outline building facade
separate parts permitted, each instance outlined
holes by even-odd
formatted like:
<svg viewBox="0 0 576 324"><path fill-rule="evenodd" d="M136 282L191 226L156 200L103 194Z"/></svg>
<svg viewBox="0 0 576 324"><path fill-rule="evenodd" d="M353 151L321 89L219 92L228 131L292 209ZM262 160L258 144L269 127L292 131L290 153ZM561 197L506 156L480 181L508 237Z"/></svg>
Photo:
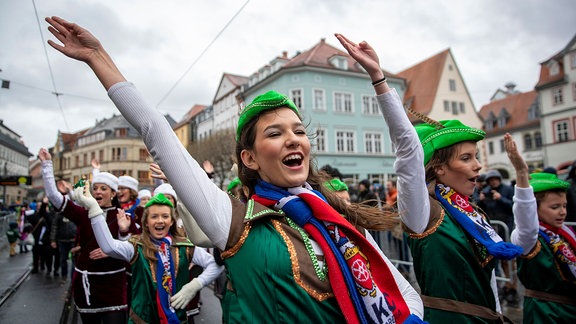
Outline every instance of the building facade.
<svg viewBox="0 0 576 324"><path fill-rule="evenodd" d="M542 116L541 126L542 130L545 165L556 167L569 164L576 159L576 34L564 48L554 55L540 64L540 76L535 88L540 98L540 108Z"/></svg>
<svg viewBox="0 0 576 324"><path fill-rule="evenodd" d="M486 137L484 141L486 148L487 164L483 172L487 170L497 170L501 173L504 180L510 181L516 177L514 169L510 163L504 147L503 135L510 133L516 142L520 151L529 167L530 171L544 167L544 161L545 157L543 147L538 96L536 91L521 92L516 91L514 83L508 83L505 90L499 89L492 98L491 102L481 107L479 113L482 119Z"/></svg>
<svg viewBox="0 0 576 324"><path fill-rule="evenodd" d="M29 176L29 158L33 156L23 142L20 135L11 129L0 118L0 173L3 177L14 176ZM14 186L10 185L0 186L0 199L3 206L8 206L25 202L27 200L28 186L24 185Z"/></svg>

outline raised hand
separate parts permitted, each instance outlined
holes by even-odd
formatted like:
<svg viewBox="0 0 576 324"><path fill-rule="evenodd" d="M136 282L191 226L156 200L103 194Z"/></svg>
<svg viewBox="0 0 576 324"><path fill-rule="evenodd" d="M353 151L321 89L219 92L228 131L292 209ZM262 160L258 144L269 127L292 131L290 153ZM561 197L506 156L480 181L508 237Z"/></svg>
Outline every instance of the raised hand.
<svg viewBox="0 0 576 324"><path fill-rule="evenodd" d="M151 171L151 177L157 179L163 180L165 182L169 182L163 171L161 169L159 165L155 163L151 163L149 166L149 170Z"/></svg>
<svg viewBox="0 0 576 324"><path fill-rule="evenodd" d="M118 211L117 216L117 220L120 232L128 232L131 223L131 219L129 215L127 214L126 214L125 210L119 208Z"/></svg>
<svg viewBox="0 0 576 324"><path fill-rule="evenodd" d="M98 51L102 50L102 46L98 39L85 29L73 23L71 23L59 17L53 16L45 19L51 26L47 29L64 45L60 45L51 40L48 40L49 45L67 56L81 61L88 62L96 55Z"/></svg>
<svg viewBox="0 0 576 324"><path fill-rule="evenodd" d="M94 169L98 169L98 171L101 167L101 165L98 159L95 158L91 160L91 165L93 168Z"/></svg>
<svg viewBox="0 0 576 324"><path fill-rule="evenodd" d="M214 173L214 168L212 164L209 160L205 160L202 165L202 166L204 170L207 174Z"/></svg>
<svg viewBox="0 0 576 324"><path fill-rule="evenodd" d="M99 206L95 198L91 195L90 190L90 184L87 180L84 185L85 186L80 186L74 189L74 195L76 203L81 206L85 207L88 211L88 217L91 218L103 214L102 210Z"/></svg>
<svg viewBox="0 0 576 324"><path fill-rule="evenodd" d="M384 75L380 66L378 56L373 48L365 41L363 41L358 44L351 41L344 36L340 34L336 33L335 36L346 50L368 73L373 81L381 79Z"/></svg>
<svg viewBox="0 0 576 324"><path fill-rule="evenodd" d="M49 161L52 159L51 155L46 148L42 148L39 150L38 157L41 161Z"/></svg>
<svg viewBox="0 0 576 324"><path fill-rule="evenodd" d="M516 186L525 188L529 186L529 178L528 167L525 161L518 150L517 145L510 133L506 133L504 136L504 146L508 157L516 172Z"/></svg>

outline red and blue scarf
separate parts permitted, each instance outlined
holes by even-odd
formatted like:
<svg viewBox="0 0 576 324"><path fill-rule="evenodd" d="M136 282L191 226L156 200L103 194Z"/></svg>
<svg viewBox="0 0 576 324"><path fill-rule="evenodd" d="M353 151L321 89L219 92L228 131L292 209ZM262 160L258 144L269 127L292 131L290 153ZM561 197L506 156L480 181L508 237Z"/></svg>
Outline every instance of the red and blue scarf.
<svg viewBox="0 0 576 324"><path fill-rule="evenodd" d="M179 324L180 320L177 315L174 308L170 306L170 298L175 291L175 274L174 263L171 255L170 248L172 242L172 238L170 235L158 240L152 238L151 241L159 247L156 253L157 260L156 269L156 274L157 290L156 301L158 312L158 317L161 324Z"/></svg>
<svg viewBox="0 0 576 324"><path fill-rule="evenodd" d="M467 197L461 195L448 186L436 183L435 193L437 198L450 215L460 224L465 231L473 237L476 241L485 246L489 254L499 259L508 260L512 259L520 255L524 251L521 247L508 242L503 241L487 220L472 207L469 202Z"/></svg>
<svg viewBox="0 0 576 324"><path fill-rule="evenodd" d="M565 224L560 228L554 228L546 223L540 222L539 234L544 240L552 251L556 265L560 272L561 276L564 280L574 284L576 283L576 258L575 254L576 250L576 236Z"/></svg>
<svg viewBox="0 0 576 324"><path fill-rule="evenodd" d="M331 286L337 301L348 323L399 323L422 322L416 315L412 315L397 285L393 275L380 253L364 236L332 207L326 201L325 197L319 192L313 189L306 183L306 188L300 187L290 188L286 190L260 180L255 189L254 200L268 207L283 211L287 216L306 231L322 248L328 268Z"/></svg>

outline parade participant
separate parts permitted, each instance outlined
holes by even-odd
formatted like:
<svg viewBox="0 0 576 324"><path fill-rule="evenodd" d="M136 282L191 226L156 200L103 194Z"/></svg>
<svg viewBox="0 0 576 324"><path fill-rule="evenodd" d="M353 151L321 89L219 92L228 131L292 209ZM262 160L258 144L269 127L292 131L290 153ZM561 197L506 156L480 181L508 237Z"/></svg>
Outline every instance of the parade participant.
<svg viewBox="0 0 576 324"><path fill-rule="evenodd" d="M348 186L341 180L337 178L334 178L327 181L325 181L323 185L329 190L333 192L339 198L343 201L349 204L351 203L351 199L349 194L348 191Z"/></svg>
<svg viewBox="0 0 576 324"><path fill-rule="evenodd" d="M285 96L273 91L260 95L242 111L237 128L237 158L240 178L248 193L249 200L245 204L227 194L212 183L200 165L186 151L167 122L155 108L147 104L133 85L127 82L97 39L84 28L57 17L48 18L49 30L63 45L50 41L50 45L67 56L86 62L95 73L124 117L140 132L147 147L170 181L181 200L216 247L222 249L230 281L223 303L224 322L283 322L288 319L294 322L421 322L422 303L418 294L381 251L364 227L375 229L392 228L398 215L367 206L346 204L338 199L318 181L317 171L310 167L310 143L296 105ZM404 126L410 124L397 94L387 86L374 53L364 52L374 63L366 69L372 78L382 109L402 120ZM399 178L411 179L415 173L403 168L396 172Z"/></svg>
<svg viewBox="0 0 576 324"><path fill-rule="evenodd" d="M77 243L80 247L75 260L75 274L72 278L72 288L74 301L83 323L125 323L127 318L126 281L126 269L123 261L111 258L103 257L95 259L91 257L91 253L100 249L96 240L88 217L89 213L87 209L72 202L69 197L60 193L56 187L53 171L52 157L46 148L42 148L37 155L42 162L42 173L46 194L54 208L65 217L77 225ZM116 239L119 235L119 228L117 220L117 214L125 214L120 208L116 195L118 188L118 178L111 174L106 172L101 172L93 178L92 188L96 202L105 213L106 221L110 231Z"/></svg>
<svg viewBox="0 0 576 324"><path fill-rule="evenodd" d="M148 201L149 201L152 196L152 193L147 189L143 189L138 192L138 194L139 206L144 207Z"/></svg>
<svg viewBox="0 0 576 324"><path fill-rule="evenodd" d="M132 263L132 296L130 316L130 322L137 323L141 322L180 323L186 320L186 312L182 310L199 291L214 280L223 269L217 266L213 257L201 248L196 248L177 230L173 203L161 193L154 195L146 205L142 220L143 228L141 235L132 237L129 242L118 240L113 238L103 216L103 211L86 186L82 188L75 188L75 194L79 203L89 210L89 216L97 241L104 253L114 258ZM188 268L191 262L204 268L202 274L190 281ZM130 222L129 216L118 215L118 223Z"/></svg>
<svg viewBox="0 0 576 324"><path fill-rule="evenodd" d="M483 139L485 134L482 130L471 128L456 120L435 121L421 114L412 113L426 122L415 126L424 152L424 163L430 199L430 209L422 223L426 228L423 234L406 224L406 229L409 234L409 242L414 262L414 269L425 307L425 320L435 323L463 323L468 322L497 323L508 320L503 316L499 301L494 268L498 260L510 260L520 255L522 249L503 240L491 226L487 217L483 212L468 201L473 192L482 167L477 158L478 154L477 142ZM407 217L421 217L408 212ZM399 197L403 193L399 187Z"/></svg>
<svg viewBox="0 0 576 324"><path fill-rule="evenodd" d="M511 241L523 247L524 253L518 260L518 277L525 288L523 311L524 323L576 323L576 300L575 296L576 286L576 235L564 222L567 216L566 209L566 193L569 187L569 183L559 179L555 174L542 172L530 174L529 183L534 193L530 192L522 196L518 196L518 188L514 197L514 209L520 200L532 201L531 209L517 214L516 223L516 229L512 232ZM526 174L524 182L529 182ZM518 177L517 188L521 181Z"/></svg>

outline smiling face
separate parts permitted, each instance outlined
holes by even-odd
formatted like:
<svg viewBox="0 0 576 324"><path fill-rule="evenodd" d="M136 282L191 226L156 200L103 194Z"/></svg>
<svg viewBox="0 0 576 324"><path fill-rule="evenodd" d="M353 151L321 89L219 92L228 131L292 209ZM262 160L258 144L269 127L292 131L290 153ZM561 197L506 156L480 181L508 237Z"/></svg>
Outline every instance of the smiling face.
<svg viewBox="0 0 576 324"><path fill-rule="evenodd" d="M566 192L546 192L541 200L539 198L538 207L538 214L539 220L551 226L556 228L560 228L563 224L565 220L567 213L566 207L567 203Z"/></svg>
<svg viewBox="0 0 576 324"><path fill-rule="evenodd" d="M451 187L453 189L460 194L465 196L469 196L473 193L477 178L481 169L481 165L476 156L478 151L476 143L467 141L468 142L462 142L454 145L454 153L450 159L445 163L436 167L436 175L438 182Z"/></svg>
<svg viewBox="0 0 576 324"><path fill-rule="evenodd" d="M101 183L94 183L92 186L92 195L96 200L99 206L104 208L112 206L112 199L116 196L116 192L111 189L108 185Z"/></svg>
<svg viewBox="0 0 576 324"><path fill-rule="evenodd" d="M118 188L118 199L121 204L124 204L129 202L133 199L132 198L133 193L131 188L120 186Z"/></svg>
<svg viewBox="0 0 576 324"><path fill-rule="evenodd" d="M168 234L173 223L172 212L172 208L166 205L150 205L146 210L147 215L144 224L150 234L151 238L158 239L164 238Z"/></svg>
<svg viewBox="0 0 576 324"><path fill-rule="evenodd" d="M303 185L308 176L309 167L310 144L305 127L294 111L288 108L280 108L261 114L255 126L255 139L253 149L244 149L241 153L241 158L244 165L250 169L256 171L261 179L277 186L285 188Z"/></svg>

